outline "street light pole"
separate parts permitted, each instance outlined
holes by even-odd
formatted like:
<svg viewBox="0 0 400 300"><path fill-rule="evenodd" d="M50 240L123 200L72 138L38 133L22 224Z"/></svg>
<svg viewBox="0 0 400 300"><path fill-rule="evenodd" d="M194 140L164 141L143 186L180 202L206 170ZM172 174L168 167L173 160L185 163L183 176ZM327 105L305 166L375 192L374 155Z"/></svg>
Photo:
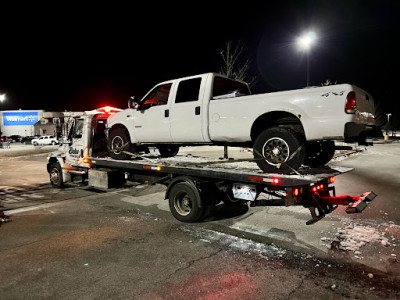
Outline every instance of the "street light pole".
<svg viewBox="0 0 400 300"><path fill-rule="evenodd" d="M307 66L307 87L311 86L310 85L310 62L311 46L314 42L316 38L316 33L311 31L301 37L297 40L298 47L302 50L306 52Z"/></svg>

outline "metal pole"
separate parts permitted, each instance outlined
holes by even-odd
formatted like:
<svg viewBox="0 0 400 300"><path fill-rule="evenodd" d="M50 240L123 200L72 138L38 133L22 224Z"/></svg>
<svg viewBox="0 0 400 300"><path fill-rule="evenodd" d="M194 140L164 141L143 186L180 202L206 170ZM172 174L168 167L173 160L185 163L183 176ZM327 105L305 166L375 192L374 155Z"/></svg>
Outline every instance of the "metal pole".
<svg viewBox="0 0 400 300"><path fill-rule="evenodd" d="M307 52L307 87L311 86L310 85L310 49L308 49Z"/></svg>

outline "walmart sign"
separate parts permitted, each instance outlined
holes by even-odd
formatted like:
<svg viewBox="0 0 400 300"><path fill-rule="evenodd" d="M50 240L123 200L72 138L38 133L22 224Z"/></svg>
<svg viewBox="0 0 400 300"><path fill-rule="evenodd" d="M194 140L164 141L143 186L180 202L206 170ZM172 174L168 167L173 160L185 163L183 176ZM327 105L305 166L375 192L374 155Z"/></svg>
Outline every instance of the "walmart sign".
<svg viewBox="0 0 400 300"><path fill-rule="evenodd" d="M28 125L34 125L39 120L38 116L38 112L3 112L3 125L6 126Z"/></svg>

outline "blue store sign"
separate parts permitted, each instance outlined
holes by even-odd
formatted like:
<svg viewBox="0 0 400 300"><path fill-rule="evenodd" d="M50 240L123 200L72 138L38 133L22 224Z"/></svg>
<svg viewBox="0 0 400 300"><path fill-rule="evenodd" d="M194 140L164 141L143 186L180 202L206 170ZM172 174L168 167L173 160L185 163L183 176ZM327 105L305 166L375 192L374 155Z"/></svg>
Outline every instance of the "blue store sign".
<svg viewBox="0 0 400 300"><path fill-rule="evenodd" d="M39 120L38 116L38 112L3 112L3 125L6 126L28 125L34 125Z"/></svg>

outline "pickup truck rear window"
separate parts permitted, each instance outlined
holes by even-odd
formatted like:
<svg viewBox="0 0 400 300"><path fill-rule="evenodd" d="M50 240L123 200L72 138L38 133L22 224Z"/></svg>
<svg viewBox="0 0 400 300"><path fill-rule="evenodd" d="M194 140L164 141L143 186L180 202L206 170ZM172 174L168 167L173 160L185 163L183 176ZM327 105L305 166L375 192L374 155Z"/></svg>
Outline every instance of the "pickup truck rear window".
<svg viewBox="0 0 400 300"><path fill-rule="evenodd" d="M246 95L250 95L250 91L247 85L237 81L221 77L216 76L214 79L213 89L213 93L212 98L218 97L218 99L223 99L219 96L234 94L241 95L239 96Z"/></svg>
<svg viewBox="0 0 400 300"><path fill-rule="evenodd" d="M199 93L201 81L201 80L200 76L199 78L190 79L179 82L178 89L175 101L175 103L181 103L185 102L198 101L199 97Z"/></svg>

